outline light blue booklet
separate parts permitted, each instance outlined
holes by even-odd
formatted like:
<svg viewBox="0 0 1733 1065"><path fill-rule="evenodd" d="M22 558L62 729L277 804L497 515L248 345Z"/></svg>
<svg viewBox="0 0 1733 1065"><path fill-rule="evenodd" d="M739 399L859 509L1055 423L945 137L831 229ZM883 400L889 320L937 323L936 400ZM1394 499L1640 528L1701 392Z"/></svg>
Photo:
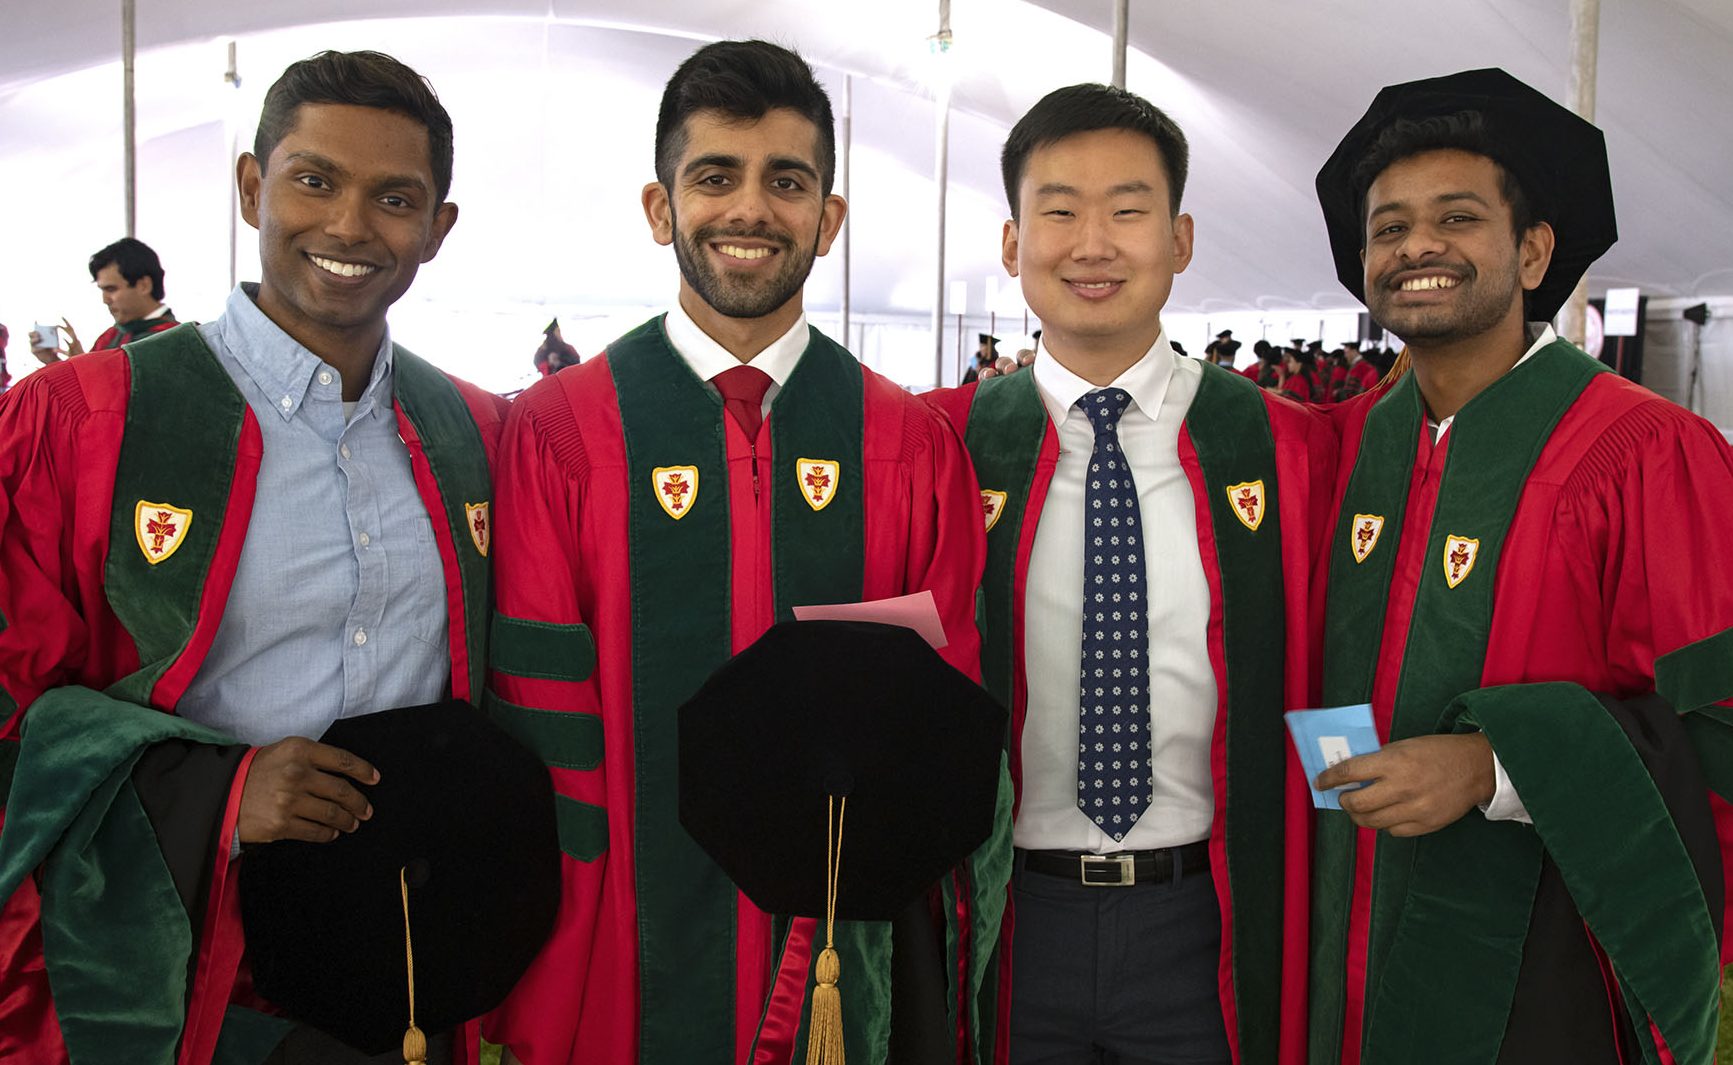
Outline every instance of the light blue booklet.
<svg viewBox="0 0 1733 1065"><path fill-rule="evenodd" d="M1348 758L1377 751L1381 746L1369 703L1334 708L1290 711L1284 715L1311 791L1315 808L1341 810L1339 795L1343 788L1320 791L1312 784L1324 770Z"/></svg>

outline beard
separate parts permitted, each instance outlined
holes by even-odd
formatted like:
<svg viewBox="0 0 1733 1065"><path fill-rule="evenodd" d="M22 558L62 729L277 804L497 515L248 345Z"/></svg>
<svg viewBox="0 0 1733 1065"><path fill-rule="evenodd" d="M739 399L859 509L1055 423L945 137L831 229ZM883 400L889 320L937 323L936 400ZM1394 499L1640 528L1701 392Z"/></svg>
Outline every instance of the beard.
<svg viewBox="0 0 1733 1065"><path fill-rule="evenodd" d="M675 216L673 246L677 263L685 280L706 304L724 316L749 319L763 317L777 310L799 293L812 269L817 254L817 235L803 252L790 237L765 227L743 230L720 226L704 227L689 235L681 230ZM782 265L770 277L731 276L715 267L706 252L707 244L729 237L768 241L778 246Z"/></svg>
<svg viewBox="0 0 1733 1065"><path fill-rule="evenodd" d="M1368 308L1373 318L1405 341L1448 342L1463 340L1484 334L1503 321L1520 289L1517 260L1513 254L1507 263L1484 275L1469 263L1440 263L1432 265L1455 274L1458 280L1451 302L1444 305L1420 307L1395 304L1399 292L1391 286L1390 279L1400 270L1392 270L1367 288Z"/></svg>

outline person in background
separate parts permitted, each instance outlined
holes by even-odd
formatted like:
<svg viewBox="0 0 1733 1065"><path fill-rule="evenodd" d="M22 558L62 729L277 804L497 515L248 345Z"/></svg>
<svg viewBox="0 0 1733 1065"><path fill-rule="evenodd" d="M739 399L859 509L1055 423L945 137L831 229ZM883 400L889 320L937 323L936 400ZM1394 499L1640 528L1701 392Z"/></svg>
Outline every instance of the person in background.
<svg viewBox="0 0 1733 1065"><path fill-rule="evenodd" d="M1241 343L1233 339L1232 330L1222 330L1205 348L1204 357L1218 365L1228 369L1232 368Z"/></svg>
<svg viewBox="0 0 1733 1065"><path fill-rule="evenodd" d="M979 344L973 364L968 368L963 377L963 383L969 383L976 380L981 370L994 366L999 357L997 349L998 339L990 334L978 334Z"/></svg>
<svg viewBox="0 0 1733 1065"><path fill-rule="evenodd" d="M1283 364L1284 374L1280 387L1283 393L1300 402L1321 402L1327 398L1319 382L1315 353L1310 349L1290 348L1285 351Z"/></svg>
<svg viewBox="0 0 1733 1065"><path fill-rule="evenodd" d="M1343 383L1341 394L1338 398L1344 400L1370 390L1376 386L1382 375L1375 363L1368 355L1361 353L1359 342L1347 342L1343 347L1346 358L1346 378Z"/></svg>
<svg viewBox="0 0 1733 1065"><path fill-rule="evenodd" d="M1326 352L1321 356L1318 371L1322 384L1323 400L1329 402L1340 401L1347 374L1345 353L1339 348Z"/></svg>
<svg viewBox="0 0 1733 1065"><path fill-rule="evenodd" d="M1238 372L1263 388L1277 388L1280 384L1280 352L1266 340L1260 339L1253 344L1255 361L1243 370Z"/></svg>
<svg viewBox="0 0 1733 1065"><path fill-rule="evenodd" d="M111 350L143 336L172 328L178 324L171 309L165 303L165 272L155 251L141 241L127 236L103 248L89 257L88 270L114 323L100 334L90 350ZM69 322L63 319L60 328L66 335L66 345L60 348L57 337L43 337L33 330L30 337L33 353L46 365L64 358L82 354L86 350Z"/></svg>
<svg viewBox="0 0 1733 1065"><path fill-rule="evenodd" d="M534 366L543 377L548 376L567 366L577 365L581 359L575 347L564 341L558 319L554 318L544 330L544 339L538 347L533 358Z"/></svg>

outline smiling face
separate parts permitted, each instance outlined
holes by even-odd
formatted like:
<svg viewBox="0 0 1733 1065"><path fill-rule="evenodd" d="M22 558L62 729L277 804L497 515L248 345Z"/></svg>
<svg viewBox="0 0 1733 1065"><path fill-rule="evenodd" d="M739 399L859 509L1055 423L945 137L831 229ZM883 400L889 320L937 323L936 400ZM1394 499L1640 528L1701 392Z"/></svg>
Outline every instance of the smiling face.
<svg viewBox="0 0 1733 1065"><path fill-rule="evenodd" d="M1073 134L1030 152L1021 178L1017 218L1004 223L1002 255L1006 271L1020 278L1025 301L1043 325L1043 343L1062 359L1071 351L1141 356L1161 331L1160 313L1171 291L1174 275L1184 270L1192 254L1192 224L1189 215L1171 215L1167 174L1154 139L1131 130L1110 129Z"/></svg>
<svg viewBox="0 0 1733 1065"><path fill-rule="evenodd" d="M262 273L258 305L276 324L315 353L325 356L328 349L376 346L384 334L386 309L407 291L421 264L432 259L458 215L454 203L437 203L426 127L397 112L345 104L304 104L298 108L295 124L262 163L250 154L241 156L238 172L243 218L259 230Z"/></svg>
<svg viewBox="0 0 1733 1065"><path fill-rule="evenodd" d="M1500 169L1491 158L1455 148L1423 152L1392 163L1375 178L1366 196L1367 235L1363 258L1366 301L1373 318L1406 341L1428 343L1452 342L1478 336L1522 318L1523 293L1540 285L1550 261L1553 232L1544 222L1531 227L1518 239L1513 232L1511 210L1500 189Z"/></svg>
<svg viewBox="0 0 1733 1065"><path fill-rule="evenodd" d="M773 109L757 120L741 119L715 111L700 111L685 119L685 149L674 170L672 189L657 182L644 188L643 205L657 243L673 245L682 277L682 304L699 319L707 313L731 319L770 319L791 324L801 311L803 286L817 256L827 254L847 210L841 197L824 193L820 177L817 130L811 121L790 109Z"/></svg>

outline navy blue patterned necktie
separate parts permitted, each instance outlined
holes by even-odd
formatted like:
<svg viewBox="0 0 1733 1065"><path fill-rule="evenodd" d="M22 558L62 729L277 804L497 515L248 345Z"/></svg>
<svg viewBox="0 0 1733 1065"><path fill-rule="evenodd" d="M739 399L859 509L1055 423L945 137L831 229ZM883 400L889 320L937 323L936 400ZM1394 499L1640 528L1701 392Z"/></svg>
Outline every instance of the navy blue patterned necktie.
<svg viewBox="0 0 1733 1065"><path fill-rule="evenodd" d="M1083 813L1117 842L1124 839L1149 801L1152 785L1148 754L1149 708L1146 679L1145 597L1140 510L1132 472L1119 444L1117 425L1130 397L1123 389L1109 388L1089 392L1076 402L1094 426L1094 446L1085 483L1083 623L1080 687L1078 804Z"/></svg>

